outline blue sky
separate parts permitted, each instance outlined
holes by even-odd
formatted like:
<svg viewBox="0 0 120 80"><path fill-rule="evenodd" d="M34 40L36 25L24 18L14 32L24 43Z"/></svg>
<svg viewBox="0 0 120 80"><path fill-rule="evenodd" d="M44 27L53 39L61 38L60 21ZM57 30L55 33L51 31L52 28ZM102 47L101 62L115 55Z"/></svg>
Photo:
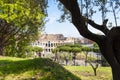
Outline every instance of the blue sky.
<svg viewBox="0 0 120 80"><path fill-rule="evenodd" d="M60 12L57 7L56 2L55 4L54 0L48 0L49 2L48 15L47 19L49 19L49 20L45 26L45 30L44 33L51 34L63 34L64 36L75 37L81 37L79 33L75 27L72 23L68 22L59 23L57 20L58 20L60 16ZM99 12L98 14L95 14L93 18L94 19L96 20L94 21L100 24L101 24L101 18L98 16L101 16ZM114 22L113 18L114 19L112 16L112 13L110 13L109 15L108 13L109 21L110 22ZM97 30L90 27L89 26L89 30L93 31L95 33L101 33L101 32ZM109 17L110 16L112 17Z"/></svg>
<svg viewBox="0 0 120 80"><path fill-rule="evenodd" d="M80 35L77 30L73 25L74 24L69 23L71 22L66 22L60 23L56 20L58 20L60 16L60 12L57 7L57 6L53 0L51 0L50 4L49 2L48 14L48 18L46 19L49 19L49 23L48 21L47 24L45 26L45 31L44 32L48 34L64 34L64 36L76 37L80 37Z"/></svg>

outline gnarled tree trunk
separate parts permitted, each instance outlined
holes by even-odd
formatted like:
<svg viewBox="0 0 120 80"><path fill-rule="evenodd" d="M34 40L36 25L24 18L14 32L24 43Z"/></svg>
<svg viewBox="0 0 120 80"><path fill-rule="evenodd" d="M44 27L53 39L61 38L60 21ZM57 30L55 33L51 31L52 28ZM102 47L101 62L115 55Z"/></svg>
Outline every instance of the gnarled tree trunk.
<svg viewBox="0 0 120 80"><path fill-rule="evenodd" d="M4 48L0 47L0 56L4 55L3 54L3 49Z"/></svg>
<svg viewBox="0 0 120 80"><path fill-rule="evenodd" d="M99 45L100 49L100 50L102 54L108 62L110 64L112 71L113 76L113 80L120 80L120 37L119 39L120 35L120 27L116 27L111 29L111 30L108 29L106 25L108 20L104 20L102 25L99 25L97 24L93 21L88 19L81 15L80 9L78 4L77 0L59 0L66 8L67 9L70 11L72 19L72 22L82 36L89 39L94 41ZM106 35L101 35L95 34L89 31L87 25L85 24L89 24L93 27L103 32Z"/></svg>

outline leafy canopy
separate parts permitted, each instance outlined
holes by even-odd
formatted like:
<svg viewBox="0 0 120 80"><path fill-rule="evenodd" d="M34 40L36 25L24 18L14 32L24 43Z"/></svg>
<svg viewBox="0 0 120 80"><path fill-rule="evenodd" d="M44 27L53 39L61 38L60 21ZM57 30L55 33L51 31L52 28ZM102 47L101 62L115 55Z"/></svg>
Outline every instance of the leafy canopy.
<svg viewBox="0 0 120 80"><path fill-rule="evenodd" d="M116 26L118 26L118 24L117 20L119 19L120 7L119 8L120 4L120 1L118 0L77 0L78 3L80 8L81 15L89 19L93 19L91 20L96 21L96 18L92 18L95 16L93 15L99 15L99 19L100 18L102 22L106 19L109 19L109 23L108 25L109 27L113 27L113 25ZM71 23L71 13L58 1L60 0L56 0L58 3L58 7L60 11L61 9L62 13L61 17L59 21L62 22L67 21L65 20L69 20ZM69 2L72 3L72 2L73 1ZM112 17L112 21L111 18L111 17ZM111 15L113 16L109 16Z"/></svg>
<svg viewBox="0 0 120 80"><path fill-rule="evenodd" d="M23 51L25 46L29 45L30 42L34 40L38 37L38 33L40 33L43 29L43 27L45 23L45 18L47 15L46 9L47 7L47 0L0 0L0 20L4 20L5 22L5 24L10 24L6 26L0 27L0 31L2 31L2 33L0 35L1 41L0 46L6 47L4 48L6 53L11 53L9 52L14 53L12 52L16 53L20 53L21 51L25 52ZM2 21L0 24L3 24Z"/></svg>

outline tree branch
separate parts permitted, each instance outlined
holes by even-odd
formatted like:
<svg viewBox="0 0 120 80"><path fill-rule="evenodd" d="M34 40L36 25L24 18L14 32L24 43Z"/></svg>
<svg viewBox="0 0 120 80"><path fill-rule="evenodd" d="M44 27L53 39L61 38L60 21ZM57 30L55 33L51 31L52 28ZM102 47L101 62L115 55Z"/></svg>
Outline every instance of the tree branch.
<svg viewBox="0 0 120 80"><path fill-rule="evenodd" d="M89 19L86 21L93 27L101 31L106 35L108 34L109 30L106 25L108 21L108 19L107 19L103 21L103 25L99 25L97 24L93 21Z"/></svg>
<svg viewBox="0 0 120 80"><path fill-rule="evenodd" d="M88 30L88 27L87 27L85 18L81 15L79 6L77 0L59 0L71 13L72 18L72 22L78 30L79 32L82 36L94 41L98 43L99 42L101 42L99 41L105 37L106 36L100 35L99 35L92 33Z"/></svg>
<svg viewBox="0 0 120 80"><path fill-rule="evenodd" d="M18 30L17 27L9 23L6 23L5 27L7 27L5 31L4 29L5 32L1 34L4 36L0 36L0 40L1 38L0 42L1 40L0 46L4 45L4 46L8 44L10 39L11 39L11 37L16 35L25 25L25 23L21 25L21 26Z"/></svg>

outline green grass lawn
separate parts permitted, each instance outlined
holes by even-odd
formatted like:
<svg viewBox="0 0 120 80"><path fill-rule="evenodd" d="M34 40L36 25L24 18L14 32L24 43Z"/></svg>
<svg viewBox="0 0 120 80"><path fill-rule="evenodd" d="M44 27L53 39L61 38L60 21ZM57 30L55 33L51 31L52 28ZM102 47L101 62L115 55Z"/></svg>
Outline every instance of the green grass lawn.
<svg viewBox="0 0 120 80"><path fill-rule="evenodd" d="M97 76L94 76L94 73L91 67L92 66L86 66L88 67L82 66L71 66L73 67L69 66L65 66L65 68L74 74L79 77L83 80L112 80L112 76L110 67L98 67L97 72Z"/></svg>
<svg viewBox="0 0 120 80"><path fill-rule="evenodd" d="M63 67L56 63L54 63L49 59L35 58L37 59L25 59L21 58L5 57L0 57L0 80L31 80L33 79L31 78L36 78L32 80L79 80L81 79L79 78L67 70Z"/></svg>
<svg viewBox="0 0 120 80"><path fill-rule="evenodd" d="M49 59L44 59L40 58L32 59L16 58L12 57L0 57L0 80L32 80L32 78L36 78L33 80L82 80L80 79L85 80L112 80L111 77L111 71L109 67L99 67L97 71L98 75L96 76L94 76L93 72L91 67L72 66L64 66L64 67L56 63L54 63Z"/></svg>

